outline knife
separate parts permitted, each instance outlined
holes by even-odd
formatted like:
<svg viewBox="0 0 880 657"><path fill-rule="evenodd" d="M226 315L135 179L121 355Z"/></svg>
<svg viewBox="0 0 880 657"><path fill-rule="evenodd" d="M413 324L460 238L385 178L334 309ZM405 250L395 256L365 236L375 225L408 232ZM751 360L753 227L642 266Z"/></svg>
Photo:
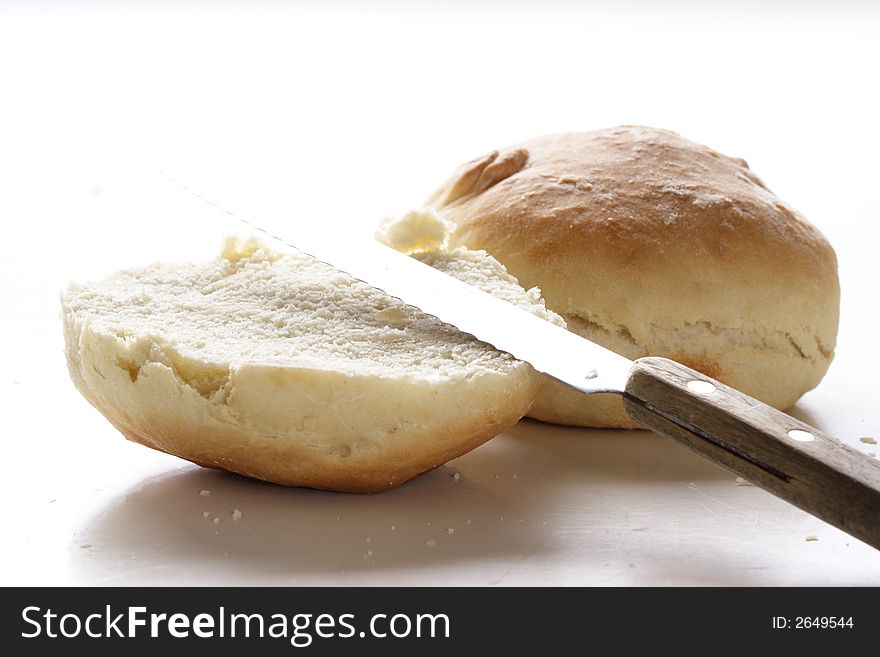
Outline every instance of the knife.
<svg viewBox="0 0 880 657"><path fill-rule="evenodd" d="M613 394L622 396L626 414L644 426L669 437L762 488L880 550L880 463L817 429L682 364L661 357L644 357L633 361L373 240L354 241L320 229L299 227L293 243L281 237L292 229L289 220L261 216L256 226L242 213L228 210L165 174L189 193L255 229L415 307L529 364L535 369L587 394Z"/></svg>

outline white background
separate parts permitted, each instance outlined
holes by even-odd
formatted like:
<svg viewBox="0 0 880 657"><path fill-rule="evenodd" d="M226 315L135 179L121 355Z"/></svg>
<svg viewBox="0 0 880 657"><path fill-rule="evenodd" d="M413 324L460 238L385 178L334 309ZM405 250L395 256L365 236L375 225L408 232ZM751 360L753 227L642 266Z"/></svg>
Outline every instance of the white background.
<svg viewBox="0 0 880 657"><path fill-rule="evenodd" d="M289 217L292 237L299 222L335 222L341 230L369 233L380 216L418 204L463 160L537 134L637 123L666 127L748 161L755 171L823 230L839 252L843 299L838 355L826 380L800 402L793 413L865 452L880 450L858 438L880 435L876 382L878 190L880 15L866 3L731 3L726 5L614 3L613 8L585 3L371 3L318 3L289 9L268 3L227 4L210 11L193 2L150 9L62 3L0 4L0 219L4 229L0 328L3 470L0 584L513 584L880 585L880 553L753 487L737 486L733 476L649 432L576 431L526 421L467 456L390 493L363 497L281 488L204 470L126 442L69 384L63 358L57 295L69 283L159 259L211 257L236 223L171 184L157 168L249 201L249 209Z"/></svg>

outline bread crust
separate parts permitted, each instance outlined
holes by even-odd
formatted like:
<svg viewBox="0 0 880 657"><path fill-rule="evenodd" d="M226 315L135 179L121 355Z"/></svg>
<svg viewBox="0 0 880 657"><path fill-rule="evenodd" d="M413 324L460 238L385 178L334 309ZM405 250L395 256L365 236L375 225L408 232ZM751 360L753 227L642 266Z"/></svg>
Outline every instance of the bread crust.
<svg viewBox="0 0 880 657"><path fill-rule="evenodd" d="M825 237L796 211L775 196L741 159L731 158L665 130L633 126L598 131L547 136L492 153L465 165L428 200L456 225L450 243L488 251L525 287L539 286L548 308L560 314L574 331L632 358L653 354L677 359L779 408L787 408L820 381L833 357L838 326L839 290L836 255ZM546 421L589 426L632 426L617 399L582 399L560 386L550 384L536 403L531 414ZM479 174L504 161L487 181Z"/></svg>
<svg viewBox="0 0 880 657"><path fill-rule="evenodd" d="M96 333L67 314L68 358L72 379L79 390L127 439L207 467L221 469L280 484L350 492L375 492L394 487L467 452L516 423L528 411L543 382L527 365L517 368L512 374L482 375L471 381L430 383L350 376L332 372L283 369L232 376L229 399L222 405L203 396L164 363L145 363L134 376L118 364L107 346L113 339ZM247 397L263 397L272 395L262 411Z"/></svg>

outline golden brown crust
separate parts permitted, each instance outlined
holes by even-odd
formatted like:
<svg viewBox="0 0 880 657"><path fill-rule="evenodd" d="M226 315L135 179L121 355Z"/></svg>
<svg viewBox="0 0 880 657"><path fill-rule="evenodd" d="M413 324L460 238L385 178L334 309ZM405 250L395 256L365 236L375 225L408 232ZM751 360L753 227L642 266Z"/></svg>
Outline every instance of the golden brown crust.
<svg viewBox="0 0 880 657"><path fill-rule="evenodd" d="M461 166L445 185L441 188L428 200L428 204L442 206L456 202L466 197L481 193L501 181L519 171L525 166L529 155L528 151L522 148L514 148L502 154L495 150L484 156L471 161Z"/></svg>
<svg viewBox="0 0 880 657"><path fill-rule="evenodd" d="M799 214L773 195L743 160L728 157L665 130L629 126L594 132L556 135L533 140L476 161L476 169L497 161L526 161L517 168L509 166L488 185L472 181L474 166L467 167L430 198L456 226L451 244L486 250L502 262L524 287L540 286L548 307L563 316L573 330L629 356L656 355L679 358L778 407L786 407L819 382L831 361L836 340L839 298L836 255L825 237ZM544 419L553 419L552 403L543 398L535 407ZM782 369L767 376L769 362Z"/></svg>
<svg viewBox="0 0 880 657"><path fill-rule="evenodd" d="M153 449L185 459L203 467L228 471L276 484L353 493L368 493L379 492L396 487L419 475L434 469L472 450L516 423L526 413L535 394L534 390L530 397L519 400L522 405L509 408L505 415L485 424L451 428L456 439L427 452L415 449L384 453L376 458L343 465L329 455L317 458L315 453L292 444L254 449L252 438L234 430L220 432L225 442L222 462L217 461L214 454L206 455L200 444L203 438L192 426L181 426L170 431L149 427L137 430L114 420L114 425L127 439ZM110 413L98 407L108 418Z"/></svg>

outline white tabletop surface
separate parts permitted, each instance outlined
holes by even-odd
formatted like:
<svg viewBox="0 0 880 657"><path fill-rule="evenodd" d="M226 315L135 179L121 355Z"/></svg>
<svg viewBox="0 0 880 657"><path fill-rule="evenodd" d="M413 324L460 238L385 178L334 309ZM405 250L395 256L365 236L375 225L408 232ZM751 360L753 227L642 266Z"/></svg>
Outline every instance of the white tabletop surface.
<svg viewBox="0 0 880 657"><path fill-rule="evenodd" d="M667 127L749 161L755 171L825 232L839 253L843 300L837 357L823 383L799 402L793 413L867 454L880 450L859 438L880 438L880 405L877 392L878 240L878 14L862 4L738 3L708 11L695 4L667 5L663 12L624 2L614 12L568 5L448 4L445 10L378 5L363 13L343 2L326 9L286 11L267 3L242 9L106 10L23 3L0 6L0 219L4 228L0 324L3 457L0 584L45 584L880 585L880 553L661 437L646 432L578 430L525 421L478 449L392 492L367 496L282 488L207 470L125 441L72 387L64 366L58 294L70 282L157 260L211 257L236 223L183 192L155 171L161 166L190 180L202 177L249 201L255 212L284 213L292 222L322 220L367 235L380 216L418 204L460 161L537 134L636 123Z"/></svg>

